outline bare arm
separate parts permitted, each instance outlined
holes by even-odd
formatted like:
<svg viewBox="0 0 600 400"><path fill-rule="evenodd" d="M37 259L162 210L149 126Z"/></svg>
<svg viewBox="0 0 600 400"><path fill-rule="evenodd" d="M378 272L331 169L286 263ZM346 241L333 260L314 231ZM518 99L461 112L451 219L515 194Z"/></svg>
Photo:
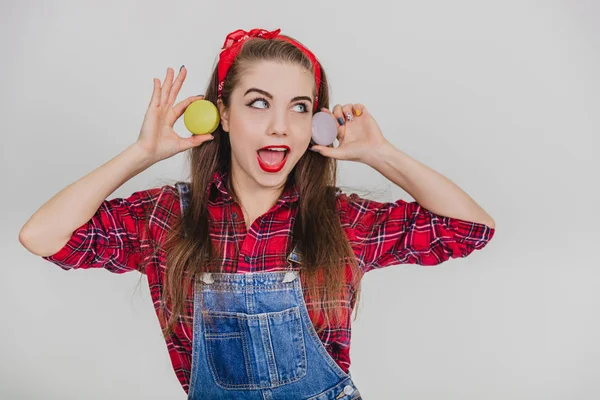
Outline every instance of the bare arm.
<svg viewBox="0 0 600 400"><path fill-rule="evenodd" d="M368 164L411 195L419 204L434 213L441 215L484 224L495 229L495 220L484 210L464 191L449 179L425 165L410 157L390 144L381 147L369 157Z"/></svg>
<svg viewBox="0 0 600 400"><path fill-rule="evenodd" d="M151 163L146 152L137 145L133 144L115 157L95 170L66 187L52 197L33 214L21 229L19 236L20 243L34 254L41 256L48 256L54 254L65 245L75 230L89 220L95 213L106 198L127 181L149 167Z"/></svg>
<svg viewBox="0 0 600 400"><path fill-rule="evenodd" d="M343 106L337 104L331 113L338 121L338 138L340 145L336 148L317 145L312 146L311 150L317 151L324 156L333 157L337 159L361 162L372 167L412 196L416 202L428 210L439 215L486 225L491 228L495 229L495 221L464 191L449 179L394 147L383 135L379 126L369 111L361 104L347 104ZM320 110L329 112L325 107Z"/></svg>
<svg viewBox="0 0 600 400"><path fill-rule="evenodd" d="M49 256L57 252L67 243L74 231L92 218L105 199L125 182L157 162L212 139L213 135L197 135L186 138L180 137L173 129L174 124L192 102L204 97L193 95L173 106L174 102L186 76L187 70L182 66L177 77L173 82L174 70L168 67L165 82L161 85L160 79L154 78L154 88L151 100L142 125L138 140L111 160L57 193L32 215L19 232L19 240L23 246L36 255Z"/></svg>

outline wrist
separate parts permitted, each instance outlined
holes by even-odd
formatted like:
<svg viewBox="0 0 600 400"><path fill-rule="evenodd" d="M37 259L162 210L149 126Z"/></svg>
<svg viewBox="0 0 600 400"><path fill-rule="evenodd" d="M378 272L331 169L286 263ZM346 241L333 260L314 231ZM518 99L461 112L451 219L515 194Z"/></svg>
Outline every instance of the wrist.
<svg viewBox="0 0 600 400"><path fill-rule="evenodd" d="M386 140L385 142L369 151L367 151L362 162L368 165L377 170L381 170L381 169L387 162L387 161L398 157L398 153L402 153L391 144L391 143Z"/></svg>
<svg viewBox="0 0 600 400"><path fill-rule="evenodd" d="M136 142L128 147L125 152L129 154L140 169L145 169L151 166L156 162L145 149Z"/></svg>

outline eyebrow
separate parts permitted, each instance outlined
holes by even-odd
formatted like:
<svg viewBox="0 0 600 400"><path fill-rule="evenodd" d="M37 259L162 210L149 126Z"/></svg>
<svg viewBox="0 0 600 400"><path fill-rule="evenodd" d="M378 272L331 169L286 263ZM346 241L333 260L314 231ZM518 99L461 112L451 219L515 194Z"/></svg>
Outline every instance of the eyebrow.
<svg viewBox="0 0 600 400"><path fill-rule="evenodd" d="M261 94L267 97L272 100L273 96L268 92L264 90L257 88L251 87L253 88L248 89L244 94L244 96L252 92L256 92ZM300 100L306 100L312 103L312 99L310 97L306 96L296 96L289 101L292 102Z"/></svg>

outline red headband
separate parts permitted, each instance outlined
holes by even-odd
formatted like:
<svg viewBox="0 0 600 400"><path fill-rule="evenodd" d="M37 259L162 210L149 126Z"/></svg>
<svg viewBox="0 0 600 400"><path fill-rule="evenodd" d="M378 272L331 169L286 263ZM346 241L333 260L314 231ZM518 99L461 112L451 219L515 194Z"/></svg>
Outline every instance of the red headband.
<svg viewBox="0 0 600 400"><path fill-rule="evenodd" d="M278 38L289 42L301 50L310 60L313 66L314 72L317 95L314 104L314 111L318 110L318 93L321 81L321 73L319 64L316 58L312 52L291 38L279 35L281 29L269 31L263 29L255 28L248 32L241 29L235 31L228 34L222 48L218 64L218 77L219 81L218 88L218 97L221 97L223 85L226 75L238 54L242 45L247 38L258 37L266 39L271 39Z"/></svg>

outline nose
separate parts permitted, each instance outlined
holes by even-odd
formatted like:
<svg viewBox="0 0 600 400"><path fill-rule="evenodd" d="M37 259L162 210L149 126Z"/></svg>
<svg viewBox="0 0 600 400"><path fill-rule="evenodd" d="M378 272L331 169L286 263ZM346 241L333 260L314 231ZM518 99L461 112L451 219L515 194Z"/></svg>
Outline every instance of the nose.
<svg viewBox="0 0 600 400"><path fill-rule="evenodd" d="M275 110L271 114L272 117L270 122L269 133L279 135L287 135L288 131L288 117L287 110L284 108Z"/></svg>

